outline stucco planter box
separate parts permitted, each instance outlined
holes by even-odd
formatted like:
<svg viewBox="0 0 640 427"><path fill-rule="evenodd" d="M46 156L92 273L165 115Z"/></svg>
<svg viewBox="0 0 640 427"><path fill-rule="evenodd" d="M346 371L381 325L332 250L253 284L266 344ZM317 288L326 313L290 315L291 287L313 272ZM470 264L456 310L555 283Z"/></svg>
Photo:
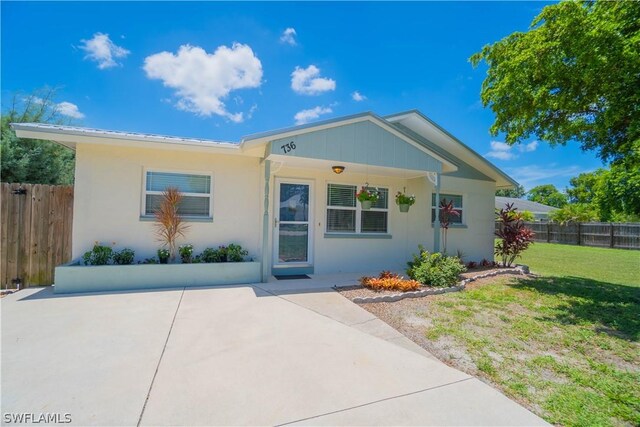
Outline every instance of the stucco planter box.
<svg viewBox="0 0 640 427"><path fill-rule="evenodd" d="M246 284L261 282L261 267L259 262L176 264L153 264L90 266L79 265L78 263L59 266L55 268L54 293L67 293L132 290L170 288L189 286L200 286Z"/></svg>

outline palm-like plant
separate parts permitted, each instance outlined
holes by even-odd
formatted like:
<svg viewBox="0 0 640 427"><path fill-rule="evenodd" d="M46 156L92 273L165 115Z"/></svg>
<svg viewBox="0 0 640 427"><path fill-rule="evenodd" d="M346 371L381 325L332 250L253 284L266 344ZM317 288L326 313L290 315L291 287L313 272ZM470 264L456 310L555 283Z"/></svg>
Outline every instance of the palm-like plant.
<svg viewBox="0 0 640 427"><path fill-rule="evenodd" d="M182 221L182 217L178 212L179 205L183 197L182 193L176 188L170 187L165 189L162 194L162 200L158 209L155 213L156 225L156 233L159 240L163 246L167 247L170 253L170 260L174 261L176 257L176 252L177 238L184 237L185 233L189 226Z"/></svg>
<svg viewBox="0 0 640 427"><path fill-rule="evenodd" d="M442 229L443 239L443 253L446 254L447 252L447 239L448 229L451 223L452 217L456 216L460 216L460 214L454 207L452 200L447 202L444 198L440 203L440 225Z"/></svg>

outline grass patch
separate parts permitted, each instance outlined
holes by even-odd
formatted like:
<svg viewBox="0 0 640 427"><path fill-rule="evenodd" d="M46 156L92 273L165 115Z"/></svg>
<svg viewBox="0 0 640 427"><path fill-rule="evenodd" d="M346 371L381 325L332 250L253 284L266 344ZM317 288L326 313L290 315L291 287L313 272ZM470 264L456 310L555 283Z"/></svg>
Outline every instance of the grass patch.
<svg viewBox="0 0 640 427"><path fill-rule="evenodd" d="M634 250L614 249L544 243L533 243L516 262L528 265L536 273L551 276L572 276L628 286L635 286L640 287L640 251Z"/></svg>
<svg viewBox="0 0 640 427"><path fill-rule="evenodd" d="M492 283L469 288L465 292L448 294L425 300L419 314L429 317L432 326L425 328L424 335L435 347L430 349L446 359L446 352L438 352L437 343L446 338L449 353L463 354L476 365L470 373L486 378L508 395L526 405L549 422L560 425L640 425L640 252L536 243L520 261L542 276L534 279L501 278ZM449 363L456 365L456 359L448 359Z"/></svg>

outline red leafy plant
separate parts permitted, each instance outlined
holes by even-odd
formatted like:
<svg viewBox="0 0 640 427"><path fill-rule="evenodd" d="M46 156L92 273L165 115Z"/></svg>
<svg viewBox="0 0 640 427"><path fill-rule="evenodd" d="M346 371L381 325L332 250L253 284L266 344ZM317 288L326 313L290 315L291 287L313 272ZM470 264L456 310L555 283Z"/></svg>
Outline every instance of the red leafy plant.
<svg viewBox="0 0 640 427"><path fill-rule="evenodd" d="M447 202L444 198L440 203L440 225L442 229L443 239L443 253L447 254L447 240L448 230L451 223L452 218L455 217L460 216L460 214L454 207L452 200Z"/></svg>
<svg viewBox="0 0 640 427"><path fill-rule="evenodd" d="M496 219L499 225L494 235L500 238L495 247L495 254L501 258L503 266L510 267L517 257L521 257L521 253L526 250L533 241L534 235L533 231L524 225L523 217L511 203L499 210L496 210Z"/></svg>
<svg viewBox="0 0 640 427"><path fill-rule="evenodd" d="M392 290L396 290L405 292L418 290L421 286L420 282L415 280L405 279L403 277L388 271L382 271L377 278L375 277L361 277L359 280L363 286L375 291Z"/></svg>

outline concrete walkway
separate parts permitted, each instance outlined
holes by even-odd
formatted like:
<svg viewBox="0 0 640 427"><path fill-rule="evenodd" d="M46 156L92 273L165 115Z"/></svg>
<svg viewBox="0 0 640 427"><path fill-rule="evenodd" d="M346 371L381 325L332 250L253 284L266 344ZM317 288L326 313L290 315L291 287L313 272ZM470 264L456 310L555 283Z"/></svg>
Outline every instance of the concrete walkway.
<svg viewBox="0 0 640 427"><path fill-rule="evenodd" d="M2 409L4 422L7 413L70 413L73 425L270 425L296 424L311 425L541 425L545 422L485 384L438 361L384 323L329 288L333 280L280 281L249 286L193 288L157 291L55 296L49 288L25 290L2 299Z"/></svg>

